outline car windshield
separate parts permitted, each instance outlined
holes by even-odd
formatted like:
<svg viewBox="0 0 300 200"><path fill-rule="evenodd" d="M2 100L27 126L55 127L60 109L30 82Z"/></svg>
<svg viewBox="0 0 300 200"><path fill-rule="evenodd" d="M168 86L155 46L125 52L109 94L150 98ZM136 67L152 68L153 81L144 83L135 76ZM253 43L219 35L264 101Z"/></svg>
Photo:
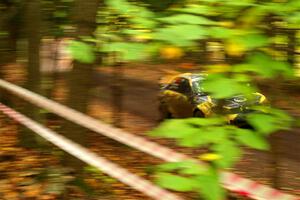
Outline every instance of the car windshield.
<svg viewBox="0 0 300 200"><path fill-rule="evenodd" d="M198 78L193 78L192 83L193 92L197 94L204 94L204 92L202 86L204 79L203 77L196 77Z"/></svg>

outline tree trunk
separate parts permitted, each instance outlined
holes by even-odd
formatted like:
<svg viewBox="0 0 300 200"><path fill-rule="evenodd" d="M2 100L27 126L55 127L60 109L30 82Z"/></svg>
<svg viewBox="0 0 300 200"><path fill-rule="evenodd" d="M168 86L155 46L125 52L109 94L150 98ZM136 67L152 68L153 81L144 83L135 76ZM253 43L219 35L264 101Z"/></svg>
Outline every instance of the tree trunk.
<svg viewBox="0 0 300 200"><path fill-rule="evenodd" d="M67 104L72 108L81 112L86 113L88 105L89 95L89 90L92 84L93 64L85 64L75 61L74 61L73 65L73 69L70 73L69 80L69 94ZM78 36L91 36L95 30L96 26L96 17L98 8L100 1L98 0L75 0L74 15L73 19L77 29L76 34ZM78 143L82 145L87 145L87 133L72 123L67 123L65 129L65 136ZM78 168L82 167L79 161L70 157L66 157L69 164L71 161L72 165L77 165L77 169Z"/></svg>
<svg viewBox="0 0 300 200"><path fill-rule="evenodd" d="M41 93L40 84L41 80L40 67L40 56L41 24L41 4L40 0L29 0L26 2L25 19L25 28L28 45L27 53L28 57L27 64L27 78L25 87L31 91L37 93ZM38 138L31 134L27 129L23 129L20 136L20 140L23 146L32 147L37 147L37 142L34 138ZM24 110L24 114L35 120L40 122L41 117L39 112L39 108L31 104L25 104Z"/></svg>
<svg viewBox="0 0 300 200"><path fill-rule="evenodd" d="M18 23L17 14L18 10L16 4L8 1L0 3L0 56L0 65L15 61L16 59L16 41L18 26L17 21Z"/></svg>
<svg viewBox="0 0 300 200"><path fill-rule="evenodd" d="M271 148L270 155L271 153L271 158L270 162L273 169L271 172L270 177L272 182L272 186L277 189L279 189L280 178L280 174L281 172L279 166L279 158L278 154L279 150L279 147L276 135L274 135L274 134L270 136L270 142ZM268 33L269 37L273 37L280 33L280 32L273 22L275 22L276 18L275 20L271 15L268 20L269 25L269 29L267 31L267 35ZM279 95L280 94L281 94L280 88L280 84L278 83L274 85L272 85L272 93L277 95L273 96L273 101L276 101ZM277 49L277 45L273 43L272 45L271 43L271 47L275 50ZM276 55L272 55L273 59L277 60L276 59Z"/></svg>
<svg viewBox="0 0 300 200"><path fill-rule="evenodd" d="M122 81L123 73L123 63L117 63L114 65L111 88L112 94L112 102L113 110L112 114L113 120L113 125L120 128L122 127L122 121L123 95Z"/></svg>
<svg viewBox="0 0 300 200"><path fill-rule="evenodd" d="M294 67L295 63L296 55L295 57L296 49L296 31L294 30L288 30L288 47L287 51L288 59L287 59L290 64Z"/></svg>
<svg viewBox="0 0 300 200"><path fill-rule="evenodd" d="M28 55L27 76L27 86L31 91L39 93L40 91L40 78L41 80L40 73L40 43L41 37L40 33L41 23L41 9L40 0L29 0L27 6L27 12L26 21L28 44Z"/></svg>

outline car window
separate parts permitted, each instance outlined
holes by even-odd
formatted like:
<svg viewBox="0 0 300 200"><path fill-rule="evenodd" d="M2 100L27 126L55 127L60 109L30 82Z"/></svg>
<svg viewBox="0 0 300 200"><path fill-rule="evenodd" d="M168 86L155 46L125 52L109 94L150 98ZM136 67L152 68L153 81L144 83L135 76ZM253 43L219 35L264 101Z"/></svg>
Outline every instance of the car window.
<svg viewBox="0 0 300 200"><path fill-rule="evenodd" d="M204 93L202 85L203 83L203 79L201 78L196 78L192 80L192 85L194 93L198 94L205 95L205 91Z"/></svg>
<svg viewBox="0 0 300 200"><path fill-rule="evenodd" d="M186 95L190 95L191 93L191 89L188 79L184 78L177 78L169 85L168 89L181 93Z"/></svg>
<svg viewBox="0 0 300 200"><path fill-rule="evenodd" d="M175 91L178 91L179 83L179 82L174 80L174 81L171 82L167 87L167 89Z"/></svg>

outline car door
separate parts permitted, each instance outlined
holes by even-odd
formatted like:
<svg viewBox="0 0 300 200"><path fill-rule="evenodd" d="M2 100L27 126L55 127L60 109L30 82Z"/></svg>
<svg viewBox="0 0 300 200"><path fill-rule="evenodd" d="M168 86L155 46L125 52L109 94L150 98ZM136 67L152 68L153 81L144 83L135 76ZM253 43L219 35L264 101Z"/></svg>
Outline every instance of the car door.
<svg viewBox="0 0 300 200"><path fill-rule="evenodd" d="M191 103L190 100L192 92L190 84L188 79L181 77L176 77L168 87L165 93L165 99L167 104L168 104L170 112L172 113L173 117L180 118L187 117L191 117L192 115L192 110L193 108Z"/></svg>

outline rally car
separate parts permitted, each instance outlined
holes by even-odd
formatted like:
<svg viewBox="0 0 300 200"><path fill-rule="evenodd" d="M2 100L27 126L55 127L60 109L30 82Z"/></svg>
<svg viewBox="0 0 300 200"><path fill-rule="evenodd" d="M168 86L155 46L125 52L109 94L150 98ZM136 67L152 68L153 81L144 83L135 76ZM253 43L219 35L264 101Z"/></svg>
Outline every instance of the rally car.
<svg viewBox="0 0 300 200"><path fill-rule="evenodd" d="M213 98L207 93L203 91L202 85L207 75L199 73L186 73L182 74L176 75L162 79L160 83L161 89L159 95L159 101L160 103L159 108L162 118L176 118L199 117L206 118L214 114L218 104L218 100ZM251 112L249 108L253 105L265 104L267 100L263 94L257 92L252 94L251 93L251 98L247 98L243 95L239 95L223 100L222 105L222 112L226 116L229 123L232 124L242 126L246 124L245 115L250 112Z"/></svg>

